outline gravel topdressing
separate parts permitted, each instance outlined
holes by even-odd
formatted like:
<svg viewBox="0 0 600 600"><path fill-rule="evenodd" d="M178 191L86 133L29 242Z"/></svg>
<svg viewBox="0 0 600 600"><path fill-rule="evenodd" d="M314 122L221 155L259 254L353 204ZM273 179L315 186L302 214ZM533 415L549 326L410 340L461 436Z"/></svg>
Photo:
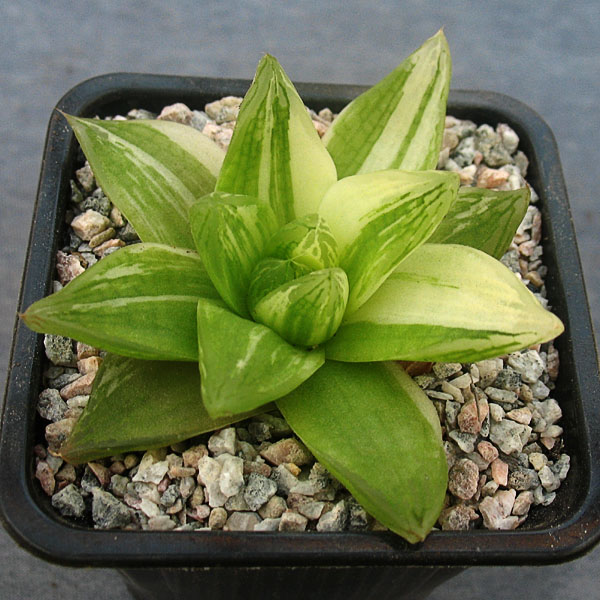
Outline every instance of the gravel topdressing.
<svg viewBox="0 0 600 600"><path fill-rule="evenodd" d="M38 413L45 422L46 443L35 446L36 477L61 516L98 528L169 530L214 529L260 531L330 531L383 529L311 455L278 412L265 413L211 434L205 434L168 448L126 454L73 467L55 454L84 409L103 353L98 349L58 336L45 336L47 361L45 388L39 396ZM404 366L435 405L441 423L449 470L447 501L437 524L442 530L516 529L536 506L551 504L569 469L569 456L563 452L560 404L552 397L559 366L559 355L552 342L508 355L471 364L447 363L411 363ZM74 175L65 246L56 254L56 291L104 256L138 240L136 232L102 192L86 162ZM480 125L448 116L438 168L459 172L462 185L501 189L516 189L526 185L527 158L518 148L519 138L508 125ZM501 261L520 277L546 307L542 240L542 220L533 188L531 203L513 242ZM165 107L158 118L176 121L195 127L227 149L242 99L229 96L207 105L204 111L193 111L181 103ZM311 114L316 129L322 137L335 116L327 109ZM132 110L125 118L156 118L145 110Z"/></svg>

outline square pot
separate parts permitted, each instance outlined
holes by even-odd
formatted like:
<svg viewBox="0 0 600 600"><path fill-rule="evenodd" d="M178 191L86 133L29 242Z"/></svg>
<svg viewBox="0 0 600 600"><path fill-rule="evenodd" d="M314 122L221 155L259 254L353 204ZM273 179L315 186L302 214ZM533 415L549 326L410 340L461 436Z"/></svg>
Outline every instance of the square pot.
<svg viewBox="0 0 600 600"><path fill-rule="evenodd" d="M97 531L77 526L57 516L35 480L32 449L42 430L34 409L42 386L43 338L16 321L0 443L0 514L6 528L21 545L44 559L66 565L127 568L132 588L146 580L146 590L159 588L157 577L163 582L180 567L210 569L213 583L203 585L204 592L221 589L228 581L247 596L261 568L275 585L283 576L287 599L290 595L290 566L302 580L311 569L326 570L337 583L327 593L329 598L360 591L356 580L370 581L369 593L376 592L373 576L381 576L388 590L400 585L405 592L418 580L410 596L415 599L438 581L469 565L549 564L578 557L600 540L600 413L594 405L600 393L598 363L569 206L556 146L551 130L535 112L510 97L489 92L452 91L447 113L479 123L506 122L515 130L530 161L528 178L539 195L544 221L543 245L547 276L548 299L566 328L556 342L562 360L555 392L563 411L564 442L572 460L571 469L552 506L535 508L522 528L512 531L433 532L422 544L411 545L389 532L319 534L287 533ZM55 252L59 247L77 152L75 136L57 111L50 120L19 304L20 311L48 293L52 284ZM123 114L135 107L158 111L165 105L181 101L195 108L226 95L244 96L250 81L133 74L112 74L91 79L73 88L58 102L57 109L80 116ZM336 112L366 88L359 86L300 84L296 87L307 105L317 110L327 106ZM186 571L189 584L199 573L208 576L206 570ZM184 597L184 590L170 585L172 597ZM425 584L423 568L432 579Z"/></svg>

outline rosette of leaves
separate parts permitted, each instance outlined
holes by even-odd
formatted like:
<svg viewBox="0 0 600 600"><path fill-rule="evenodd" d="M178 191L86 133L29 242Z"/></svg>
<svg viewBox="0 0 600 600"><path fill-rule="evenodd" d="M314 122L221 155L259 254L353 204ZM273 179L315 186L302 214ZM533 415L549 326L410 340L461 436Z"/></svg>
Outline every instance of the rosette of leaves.
<svg viewBox="0 0 600 600"><path fill-rule="evenodd" d="M88 406L60 453L68 461L81 462L123 451L170 444L276 406L311 451L376 519L412 543L426 537L442 508L447 482L447 469L438 416L430 401L396 361L477 361L555 338L563 329L559 320L544 309L518 278L497 260L508 246L526 210L529 191L503 192L460 188L456 173L435 171L443 131L451 65L446 40L440 31L380 82L346 107L321 141L296 90L274 57L264 56L243 102L228 153L191 127L163 121L105 121L67 116L104 192L134 226L142 242L109 255L54 294L33 304L22 317L34 331L65 335L109 351L95 382Z"/></svg>

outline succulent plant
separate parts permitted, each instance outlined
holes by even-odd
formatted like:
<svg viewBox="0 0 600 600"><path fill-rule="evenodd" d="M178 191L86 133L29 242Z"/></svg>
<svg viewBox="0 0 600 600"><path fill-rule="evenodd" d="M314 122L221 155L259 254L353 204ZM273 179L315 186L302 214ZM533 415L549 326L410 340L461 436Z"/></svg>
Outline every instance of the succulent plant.
<svg viewBox="0 0 600 600"><path fill-rule="evenodd" d="M310 450L376 519L412 543L426 538L442 508L447 482L447 468L438 416L429 399L397 361L477 361L555 338L563 330L559 319L543 308L518 278L497 260L508 246L527 207L529 191L499 192L459 187L458 174L435 170L442 137L450 76L450 56L443 32L437 33L378 84L346 106L321 141L296 90L274 57L264 56L243 102L228 153L191 127L164 121L109 121L66 116L106 194L134 226L142 241L105 257L58 292L33 304L21 317L32 330L68 336L110 351L96 378L89 404L60 454L75 463L122 451L169 444L240 420L275 404Z"/></svg>

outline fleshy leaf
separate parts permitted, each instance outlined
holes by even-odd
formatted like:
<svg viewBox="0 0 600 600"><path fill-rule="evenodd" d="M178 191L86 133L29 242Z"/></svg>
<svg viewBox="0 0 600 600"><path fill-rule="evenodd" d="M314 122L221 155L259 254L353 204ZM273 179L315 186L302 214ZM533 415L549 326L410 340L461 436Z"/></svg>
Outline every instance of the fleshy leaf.
<svg viewBox="0 0 600 600"><path fill-rule="evenodd" d="M390 360L460 362L472 362L500 355L553 339L563 331L563 325L557 317L545 309L513 273L498 261L477 249L451 244L425 244L404 261L366 303L340 326L336 335L325 347L327 358L353 362Z"/></svg>
<svg viewBox="0 0 600 600"><path fill-rule="evenodd" d="M32 304L22 316L27 326L35 331L62 335L126 356L151 360L197 360L196 308L199 297L219 298L197 254L192 251L156 244L137 244L123 248L107 256L70 282L61 290Z"/></svg>
<svg viewBox="0 0 600 600"><path fill-rule="evenodd" d="M107 121L95 119L86 119L66 115L89 162L98 183L109 198L130 221L142 241L161 243L184 248L195 249L188 223L188 209L195 199L213 191L224 156L224 151L206 136L191 127L173 122L158 120Z"/></svg>
<svg viewBox="0 0 600 600"><path fill-rule="evenodd" d="M125 452L165 446L220 428L271 408L270 406L231 417L215 418L210 417L203 406L200 391L200 377L196 363L139 360L108 354L96 375L89 402L66 442L60 449L60 454L67 462L80 463Z"/></svg>
<svg viewBox="0 0 600 600"><path fill-rule="evenodd" d="M344 271L338 267L314 271L297 279L287 282L268 294L254 305L249 306L254 319L272 329L291 344L308 347L320 344L331 338L341 323L345 310L349 292L348 279Z"/></svg>
<svg viewBox="0 0 600 600"><path fill-rule="evenodd" d="M500 259L508 248L527 210L529 203L530 193L528 188L523 188L512 191L498 191L484 188L460 187L458 197L436 230L429 239L429 243L449 243L465 245L481 250L494 257Z"/></svg>
<svg viewBox="0 0 600 600"><path fill-rule="evenodd" d="M328 225L320 215L314 213L290 222L280 229L269 242L265 252L266 256L287 260L293 260L306 265L313 270L335 267L338 263L338 252L337 243Z"/></svg>
<svg viewBox="0 0 600 600"><path fill-rule="evenodd" d="M228 306L238 314L245 317L249 316L246 301L251 272L262 256L266 244L278 228L274 213L268 205L259 203L257 199L246 196L215 192L202 198L191 207L190 214L190 224L195 243L204 265L213 283Z"/></svg>
<svg viewBox="0 0 600 600"><path fill-rule="evenodd" d="M254 80L243 101L233 136L215 190L253 196L271 205L281 225L294 219L317 211L317 207L325 192L337 179L334 163L321 141L303 103L293 85L275 58L267 54L259 63Z"/></svg>
<svg viewBox="0 0 600 600"><path fill-rule="evenodd" d="M455 199L460 180L455 173L439 171L410 171L391 170L352 176L340 181L330 188L322 201L319 211L329 225L339 246L340 260L339 264L348 275L350 286L347 314L351 313L366 301L400 262L429 237L438 225Z"/></svg>
<svg viewBox="0 0 600 600"><path fill-rule="evenodd" d="M445 34L440 30L379 83L362 94L348 105L335 120L325 135L323 141L334 160L339 179L356 174L396 168L410 170L435 169L441 145L451 73L451 60Z"/></svg>
<svg viewBox="0 0 600 600"><path fill-rule="evenodd" d="M412 543L423 540L434 525L444 502L447 480L447 465L441 439L439 420L430 400L399 366L391 363L346 364L328 360L317 373L286 397L277 401L277 405L292 428L316 457L352 494L365 509L380 522Z"/></svg>
<svg viewBox="0 0 600 600"><path fill-rule="evenodd" d="M306 351L290 345L269 328L242 318L208 300L200 300L198 304L198 333L199 361L204 405L211 416L220 417L248 411L287 394L313 374L324 363L324 354L322 350Z"/></svg>

